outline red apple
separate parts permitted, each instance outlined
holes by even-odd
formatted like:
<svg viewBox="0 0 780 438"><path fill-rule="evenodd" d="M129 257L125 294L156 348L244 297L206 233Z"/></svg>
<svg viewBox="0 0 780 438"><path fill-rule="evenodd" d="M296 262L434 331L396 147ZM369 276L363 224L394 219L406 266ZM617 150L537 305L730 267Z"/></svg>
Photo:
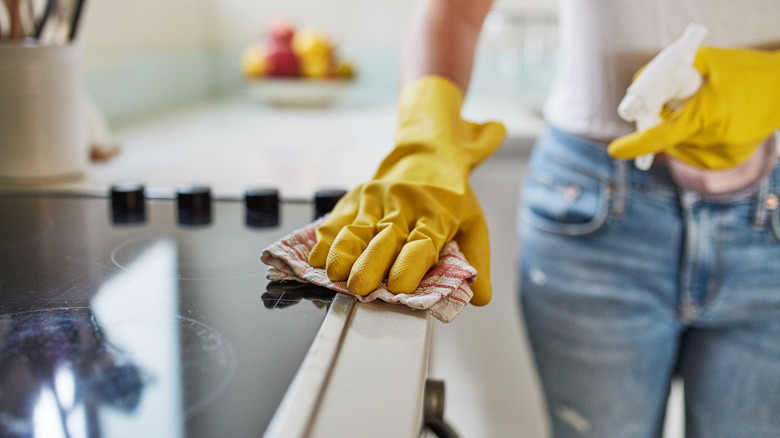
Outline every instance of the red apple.
<svg viewBox="0 0 780 438"><path fill-rule="evenodd" d="M266 58L267 68L267 75L275 77L290 77L299 76L300 72L300 63L298 57L294 52L290 44L278 44L270 43L267 48Z"/></svg>
<svg viewBox="0 0 780 438"><path fill-rule="evenodd" d="M287 41L291 40L295 31L293 24L289 21L285 19L279 18L272 21L267 27L268 31L268 36L270 40L275 41Z"/></svg>
<svg viewBox="0 0 780 438"><path fill-rule="evenodd" d="M288 21L284 19L277 19L269 24L268 29L266 48L267 75L275 77L292 77L300 75L300 61L292 46L293 37L295 30L292 24Z"/></svg>

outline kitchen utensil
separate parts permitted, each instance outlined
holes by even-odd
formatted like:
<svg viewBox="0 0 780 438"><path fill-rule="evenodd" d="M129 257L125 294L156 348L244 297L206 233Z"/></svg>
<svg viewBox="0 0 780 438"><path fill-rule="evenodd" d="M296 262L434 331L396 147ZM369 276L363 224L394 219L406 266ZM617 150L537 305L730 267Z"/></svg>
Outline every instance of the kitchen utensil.
<svg viewBox="0 0 780 438"><path fill-rule="evenodd" d="M69 32L68 41L73 41L77 35L78 25L79 27L81 13L83 8L84 0L75 0L71 16L70 23L70 27Z"/></svg>
<svg viewBox="0 0 780 438"><path fill-rule="evenodd" d="M66 44L69 40L71 29L72 16L74 11L73 0L54 0L53 9L49 18L46 23L42 26L41 33L39 37L40 44L45 45L57 45Z"/></svg>
<svg viewBox="0 0 780 438"><path fill-rule="evenodd" d="M22 40L25 36L24 22L23 20L21 10L23 6L21 0L4 0L8 13L10 21L10 29L9 38L13 40Z"/></svg>
<svg viewBox="0 0 780 438"><path fill-rule="evenodd" d="M9 15L6 8L5 2L0 2L0 40L6 39L6 29L10 29L10 20Z"/></svg>
<svg viewBox="0 0 780 438"><path fill-rule="evenodd" d="M47 22L56 6L58 2L57 0L47 0L42 14L36 23L35 36L36 39L39 39L42 31Z"/></svg>

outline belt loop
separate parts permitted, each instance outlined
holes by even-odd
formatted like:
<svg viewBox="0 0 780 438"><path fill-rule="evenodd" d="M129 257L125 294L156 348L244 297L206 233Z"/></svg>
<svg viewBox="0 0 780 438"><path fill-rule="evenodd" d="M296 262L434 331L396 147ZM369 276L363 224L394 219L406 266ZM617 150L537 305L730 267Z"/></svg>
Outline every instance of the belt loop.
<svg viewBox="0 0 780 438"><path fill-rule="evenodd" d="M611 214L615 217L622 217L625 213L626 198L628 191L628 177L629 167L632 161L628 160L612 160L614 164L614 177L612 183L612 193Z"/></svg>
<svg viewBox="0 0 780 438"><path fill-rule="evenodd" d="M772 175L771 174L761 181L758 186L755 194L754 209L752 221L752 226L756 228L763 228L766 223L768 212L767 200L770 190L770 183L772 179Z"/></svg>

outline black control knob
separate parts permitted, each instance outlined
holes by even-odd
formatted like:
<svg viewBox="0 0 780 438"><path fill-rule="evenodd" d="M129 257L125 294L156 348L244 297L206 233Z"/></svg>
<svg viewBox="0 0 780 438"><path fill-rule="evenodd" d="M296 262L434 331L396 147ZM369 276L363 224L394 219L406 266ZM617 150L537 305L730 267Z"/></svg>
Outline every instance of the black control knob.
<svg viewBox="0 0 780 438"><path fill-rule="evenodd" d="M245 191L244 202L245 200L245 213L246 225L250 227L262 228L278 226L280 218L279 209L279 190L271 188L252 188Z"/></svg>
<svg viewBox="0 0 780 438"><path fill-rule="evenodd" d="M209 186L190 184L182 184L177 187L178 220L181 225L206 225L212 223L211 192Z"/></svg>
<svg viewBox="0 0 780 438"><path fill-rule="evenodd" d="M336 204L347 192L346 190L338 189L323 189L315 192L314 199L315 213L314 217L316 219L330 212Z"/></svg>
<svg viewBox="0 0 780 438"><path fill-rule="evenodd" d="M141 182L135 181L122 181L112 185L110 190L111 208L112 219L114 223L122 224L143 223L146 221L145 187Z"/></svg>

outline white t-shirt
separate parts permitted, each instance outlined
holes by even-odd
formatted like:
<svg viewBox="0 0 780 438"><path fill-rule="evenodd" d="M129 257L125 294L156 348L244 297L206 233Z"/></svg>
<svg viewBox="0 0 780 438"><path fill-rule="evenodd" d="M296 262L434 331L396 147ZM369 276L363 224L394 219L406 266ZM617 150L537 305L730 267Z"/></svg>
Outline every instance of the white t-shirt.
<svg viewBox="0 0 780 438"><path fill-rule="evenodd" d="M560 58L558 72L543 111L549 123L571 133L598 140L609 140L631 132L634 127L620 119L616 110L635 72L661 50L679 37L691 21L707 26L708 32L704 45L732 47L755 46L780 48L780 0L560 0L559 13L560 39Z"/></svg>

